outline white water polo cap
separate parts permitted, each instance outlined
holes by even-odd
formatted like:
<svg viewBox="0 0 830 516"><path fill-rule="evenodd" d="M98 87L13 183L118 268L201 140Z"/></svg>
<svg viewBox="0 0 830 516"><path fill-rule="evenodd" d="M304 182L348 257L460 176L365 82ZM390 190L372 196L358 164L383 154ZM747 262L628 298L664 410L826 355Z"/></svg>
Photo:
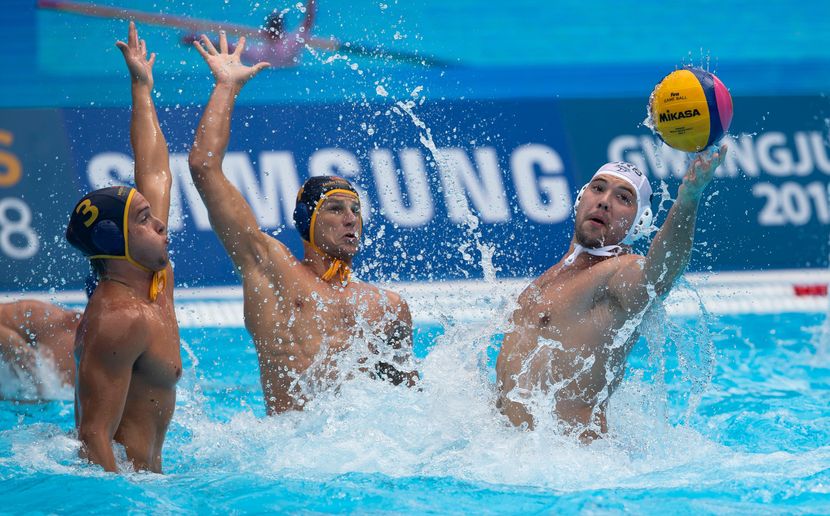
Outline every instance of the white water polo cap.
<svg viewBox="0 0 830 516"><path fill-rule="evenodd" d="M649 182L643 173L632 164L624 162L609 162L599 168L589 182L580 189L574 203L574 212L575 214L584 192L590 183L599 175L610 175L623 180L630 184L636 193L638 209L633 222L626 235L620 243L626 245L630 245L645 234L651 226L653 221L653 214L651 203L653 192ZM612 245L595 248L586 248L576 243L574 252L566 258L565 264L569 265L573 263L578 255L584 252L597 256L614 256L622 253L622 248L618 245Z"/></svg>
<svg viewBox="0 0 830 516"><path fill-rule="evenodd" d="M653 214L651 203L653 192L650 184L646 176L632 164L625 162L609 162L599 168L591 179L592 182L598 175L610 175L623 180L630 184L636 193L638 209L631 227L621 243L629 245L644 235L651 226L653 221ZM574 210L576 211L585 188L589 185L586 184L580 191L574 205Z"/></svg>

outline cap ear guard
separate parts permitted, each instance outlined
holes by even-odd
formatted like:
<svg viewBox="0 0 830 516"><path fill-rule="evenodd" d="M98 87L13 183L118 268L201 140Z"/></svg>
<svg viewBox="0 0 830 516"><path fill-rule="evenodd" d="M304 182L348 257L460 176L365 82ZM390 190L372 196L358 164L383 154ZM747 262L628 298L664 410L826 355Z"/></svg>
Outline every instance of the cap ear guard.
<svg viewBox="0 0 830 516"><path fill-rule="evenodd" d="M123 232L115 222L111 220L102 220L93 226L91 233L91 239L96 248L100 250L99 254L112 255L116 256L125 254L125 245Z"/></svg>
<svg viewBox="0 0 830 516"><path fill-rule="evenodd" d="M308 241L310 236L310 226L312 215L312 209L307 203L297 201L293 215L293 218L295 226L302 239Z"/></svg>
<svg viewBox="0 0 830 516"><path fill-rule="evenodd" d="M574 214L576 214L577 209L584 193L588 186L588 184L584 184L580 189L577 194L576 198L574 202L573 207Z"/></svg>
<svg viewBox="0 0 830 516"><path fill-rule="evenodd" d="M629 245L645 235L648 230L652 225L654 216L651 207L647 206L643 211L635 222L622 242Z"/></svg>

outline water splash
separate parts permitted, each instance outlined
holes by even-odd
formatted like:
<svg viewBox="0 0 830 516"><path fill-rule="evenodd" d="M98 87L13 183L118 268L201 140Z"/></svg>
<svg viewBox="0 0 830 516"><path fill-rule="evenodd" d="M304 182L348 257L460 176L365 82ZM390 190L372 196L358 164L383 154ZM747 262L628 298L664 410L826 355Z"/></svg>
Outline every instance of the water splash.
<svg viewBox="0 0 830 516"><path fill-rule="evenodd" d="M74 389L63 382L62 376L51 357L42 353L36 353L35 368L32 374L20 371L16 366L7 364L0 359L0 399L15 399L24 401L47 400L72 400L74 396Z"/></svg>
<svg viewBox="0 0 830 516"><path fill-rule="evenodd" d="M484 323L472 334L470 327L452 326L419 366L423 377L418 389L405 389L359 375L343 379L336 389L324 390L306 404L303 412L293 412L270 418L259 418L250 411L238 412L226 424L195 416L187 424L191 440L181 444L180 453L189 458L186 466L212 471L321 478L348 472L379 473L393 477L416 476L449 476L465 480L515 484L538 485L567 489L619 483L634 475L704 459L720 448L687 429L667 429L667 442L653 443L646 459L629 455L629 443L615 438L587 447L548 429L525 433L512 427L494 408L495 392L479 354L489 346L490 324ZM630 432L637 435L651 419L651 415L639 413ZM688 454L676 450L665 455L666 448L677 446L696 451Z"/></svg>

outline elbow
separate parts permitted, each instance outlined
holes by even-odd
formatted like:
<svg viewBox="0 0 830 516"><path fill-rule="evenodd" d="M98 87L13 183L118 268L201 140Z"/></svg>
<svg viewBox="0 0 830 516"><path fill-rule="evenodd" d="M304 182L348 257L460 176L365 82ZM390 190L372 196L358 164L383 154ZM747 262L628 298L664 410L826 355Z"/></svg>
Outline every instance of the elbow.
<svg viewBox="0 0 830 516"><path fill-rule="evenodd" d="M188 159L188 163L191 174L196 175L203 172L207 167L207 161L206 156L202 156L202 153L197 151L195 148L190 152Z"/></svg>
<svg viewBox="0 0 830 516"><path fill-rule="evenodd" d="M654 294L659 298L663 298L668 295L672 288L674 284L674 277L669 280L656 282L653 287L654 289Z"/></svg>
<svg viewBox="0 0 830 516"><path fill-rule="evenodd" d="M207 174L211 167L210 160L212 159L205 153L194 150L191 151L188 159L188 163L192 178L197 185Z"/></svg>
<svg viewBox="0 0 830 516"><path fill-rule="evenodd" d="M80 452L81 456L93 462L100 463L102 454L106 453L105 450L111 448L113 437L104 426L96 425L92 425L81 423L78 429L78 438L81 444L81 448Z"/></svg>
<svg viewBox="0 0 830 516"><path fill-rule="evenodd" d="M170 191L172 187L172 173L168 170L164 170L160 177L160 181L163 185L166 191Z"/></svg>

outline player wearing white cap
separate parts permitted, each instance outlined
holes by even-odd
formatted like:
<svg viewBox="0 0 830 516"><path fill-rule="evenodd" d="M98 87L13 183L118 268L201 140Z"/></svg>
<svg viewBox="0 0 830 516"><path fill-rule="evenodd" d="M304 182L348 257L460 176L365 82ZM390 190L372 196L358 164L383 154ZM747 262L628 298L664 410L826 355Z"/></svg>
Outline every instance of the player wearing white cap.
<svg viewBox="0 0 830 516"><path fill-rule="evenodd" d="M496 365L499 393L498 406L514 425L535 428L538 416L550 414L564 432L577 434L584 442L595 439L607 431L605 411L610 396L622 379L627 355L639 336L638 324L651 301L667 294L688 263L691 252L698 206L704 190L725 157L724 146L696 156L685 175L676 199L662 227L656 234L646 256L632 254L630 244L649 231L653 217L651 202L652 190L647 178L632 164L615 162L603 165L580 191L575 202L575 230L568 253L525 289L518 299L518 307L512 317L512 328L505 336Z"/></svg>

